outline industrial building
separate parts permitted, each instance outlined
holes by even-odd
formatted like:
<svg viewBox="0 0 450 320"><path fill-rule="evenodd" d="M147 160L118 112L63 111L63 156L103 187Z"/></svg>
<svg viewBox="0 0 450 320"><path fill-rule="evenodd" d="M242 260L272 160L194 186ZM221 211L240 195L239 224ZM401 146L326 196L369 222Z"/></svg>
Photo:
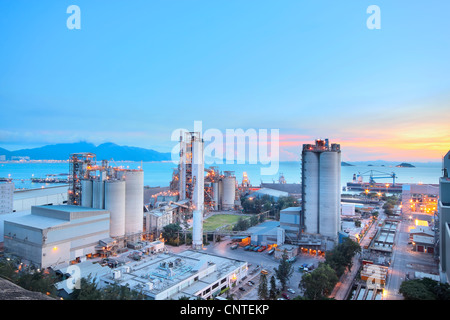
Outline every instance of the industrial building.
<svg viewBox="0 0 450 320"><path fill-rule="evenodd" d="M0 182L0 216L1 214L5 214L12 213L13 211L13 203L14 187L14 183L10 182Z"/></svg>
<svg viewBox="0 0 450 320"><path fill-rule="evenodd" d="M165 300L172 299L177 300L181 297L198 298L206 299L216 296L233 285L240 283L247 275L248 267L246 262L213 255L197 250L187 250L177 254L167 252L148 256L143 255L139 261L131 261L118 268L111 269L109 273L99 276L99 288L113 283L125 286L143 293L148 300Z"/></svg>
<svg viewBox="0 0 450 320"><path fill-rule="evenodd" d="M144 214L145 219L146 231L153 234L157 235L162 232L164 226L174 223L176 218L176 212L179 207L175 205L167 205L157 208L153 209L149 211Z"/></svg>
<svg viewBox="0 0 450 320"><path fill-rule="evenodd" d="M50 205L59 205L66 204L68 200L68 193L69 185L61 185L63 186L58 186L42 188L25 190L15 190L13 197L13 212L17 212L21 211L30 210L32 206Z"/></svg>
<svg viewBox="0 0 450 320"><path fill-rule="evenodd" d="M328 138L325 140L316 140L314 145L310 144L304 144L302 152L302 215L303 219L302 224L305 233L319 235L327 238L333 241L337 241L340 228L341 198L341 152L339 144L329 144Z"/></svg>
<svg viewBox="0 0 450 320"><path fill-rule="evenodd" d="M285 233L285 237L289 240L293 241L299 238L299 234L301 233L300 223L301 217L301 207L290 207L280 211L280 227L284 229Z"/></svg>
<svg viewBox="0 0 450 320"><path fill-rule="evenodd" d="M258 190L253 192L247 196L248 199L253 198L261 198L264 196L268 196L276 201L280 198L283 197L288 197L289 193L288 192L272 189L266 188L262 188Z"/></svg>
<svg viewBox="0 0 450 320"><path fill-rule="evenodd" d="M450 230L449 226L450 222L450 178L449 174L450 170L450 150L443 158L443 175L439 181L439 191L438 214L438 223L436 224L438 233L438 242L440 261L440 265L439 265L441 276L441 281L444 282L450 283Z"/></svg>
<svg viewBox="0 0 450 320"><path fill-rule="evenodd" d="M115 166L110 166L106 160L101 161L101 165L97 165L96 155L91 153L77 153L71 155L69 163L72 182L69 187L68 194L68 204L77 205L89 208L104 209L110 211L110 237L118 239L119 238L131 241L140 240L143 234L144 224L144 173L142 169L137 170L125 169Z"/></svg>
<svg viewBox="0 0 450 320"><path fill-rule="evenodd" d="M83 261L88 256L95 254L100 240L108 238L110 233L110 213L105 210L69 205L59 205L55 206L33 206L30 214L17 216L13 216L4 222L4 248L7 253L21 258L41 268L45 268L77 260Z"/></svg>
<svg viewBox="0 0 450 320"><path fill-rule="evenodd" d="M280 227L280 222L276 221L266 221L266 222L250 228L246 232L251 235L251 244L256 245L267 246L275 244L279 246L285 243L285 230Z"/></svg>
<svg viewBox="0 0 450 320"><path fill-rule="evenodd" d="M402 214L407 215L425 215L432 216L436 213L437 209L439 193L439 185L435 184L402 184L402 199L401 210Z"/></svg>

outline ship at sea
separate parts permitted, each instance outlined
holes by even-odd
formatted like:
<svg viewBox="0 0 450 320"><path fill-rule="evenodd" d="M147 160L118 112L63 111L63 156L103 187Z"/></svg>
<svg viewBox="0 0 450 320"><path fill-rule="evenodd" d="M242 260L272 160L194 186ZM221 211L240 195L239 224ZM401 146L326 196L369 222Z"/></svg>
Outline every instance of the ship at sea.
<svg viewBox="0 0 450 320"><path fill-rule="evenodd" d="M355 191L376 192L397 193L401 193L402 189L403 183L396 182L397 175L394 172L390 173L381 172L373 170L371 170L364 173L353 174L353 180L347 183L346 187L343 188L344 191ZM392 179L392 183L384 183L376 182L374 178L381 179ZM365 182L363 181L365 176L369 176L369 181Z"/></svg>

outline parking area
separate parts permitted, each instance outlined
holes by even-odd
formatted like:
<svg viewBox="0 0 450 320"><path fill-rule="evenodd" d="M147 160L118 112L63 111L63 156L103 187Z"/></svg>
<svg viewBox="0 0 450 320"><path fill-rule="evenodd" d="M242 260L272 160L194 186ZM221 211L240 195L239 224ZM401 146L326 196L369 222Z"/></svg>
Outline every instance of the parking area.
<svg viewBox="0 0 450 320"><path fill-rule="evenodd" d="M242 247L231 249L232 243L230 239L225 239L221 242L203 247L208 253L215 254L238 260L246 261L249 265L248 276L231 291L235 295L235 299L240 300L258 300L258 289L260 277L260 271L263 269L267 271L268 289L270 289L270 278L275 275L274 268L278 267L280 261L273 256L275 255L269 255L267 250L261 252L247 251ZM316 268L319 262L324 261L323 257L313 255L307 253L303 253L298 255L293 263L294 271L289 282L288 287L292 292L286 291L285 293L290 299L302 294L298 286L304 273L299 271L299 267L305 264L313 264ZM279 289L280 285L277 279L277 286ZM254 284L247 282L251 280Z"/></svg>

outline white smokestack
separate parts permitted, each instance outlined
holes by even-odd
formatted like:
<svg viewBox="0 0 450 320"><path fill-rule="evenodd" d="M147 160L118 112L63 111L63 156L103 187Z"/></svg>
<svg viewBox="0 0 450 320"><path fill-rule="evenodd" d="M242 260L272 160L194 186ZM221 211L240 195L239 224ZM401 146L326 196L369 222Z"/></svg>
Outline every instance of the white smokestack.
<svg viewBox="0 0 450 320"><path fill-rule="evenodd" d="M193 188L192 203L194 208L193 213L193 240L192 245L193 249L202 249L203 245L203 222L204 200L204 153L203 155L204 147L204 143L200 132L195 132L192 136L192 170Z"/></svg>

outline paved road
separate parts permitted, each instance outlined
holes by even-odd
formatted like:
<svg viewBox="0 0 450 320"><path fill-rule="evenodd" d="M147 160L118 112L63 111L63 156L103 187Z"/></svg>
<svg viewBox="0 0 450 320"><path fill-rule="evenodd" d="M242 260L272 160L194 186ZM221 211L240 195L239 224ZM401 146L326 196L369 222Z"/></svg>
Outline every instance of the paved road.
<svg viewBox="0 0 450 320"><path fill-rule="evenodd" d="M388 279L386 284L384 300L403 300L403 296L398 291L402 282L405 281L407 273L413 273L417 271L428 273L438 273L438 266L432 254L417 252L412 250L412 244L408 244L409 238L409 232L410 228L414 227L414 220L403 219L397 227L396 235L394 239L394 248L392 256Z"/></svg>
<svg viewBox="0 0 450 320"><path fill-rule="evenodd" d="M257 252L245 251L240 247L234 250L230 249L231 240L225 238L225 240L215 244L211 244L204 247L204 252L242 261L246 261L249 265L249 273L244 282L231 290L231 293L235 293L235 299L240 300L258 300L257 289L259 285L259 271L263 269L267 270L269 273L267 277L269 287L270 289L270 278L274 273L273 269L279 266L279 260L275 259L273 255L268 255L267 251L261 252ZM288 293L290 298L301 295L301 291L298 287L303 274L298 271L299 265L306 263L313 263L317 267L319 261L324 261L324 258L308 254L300 254L294 264L294 271L287 286L296 292L294 294ZM174 253L190 249L190 246L182 246L176 247L166 246L170 251ZM256 282L254 286L250 286L246 283L252 279ZM258 265L258 273L250 274ZM245 287L245 291L240 291L239 287ZM276 285L280 287L278 280Z"/></svg>

